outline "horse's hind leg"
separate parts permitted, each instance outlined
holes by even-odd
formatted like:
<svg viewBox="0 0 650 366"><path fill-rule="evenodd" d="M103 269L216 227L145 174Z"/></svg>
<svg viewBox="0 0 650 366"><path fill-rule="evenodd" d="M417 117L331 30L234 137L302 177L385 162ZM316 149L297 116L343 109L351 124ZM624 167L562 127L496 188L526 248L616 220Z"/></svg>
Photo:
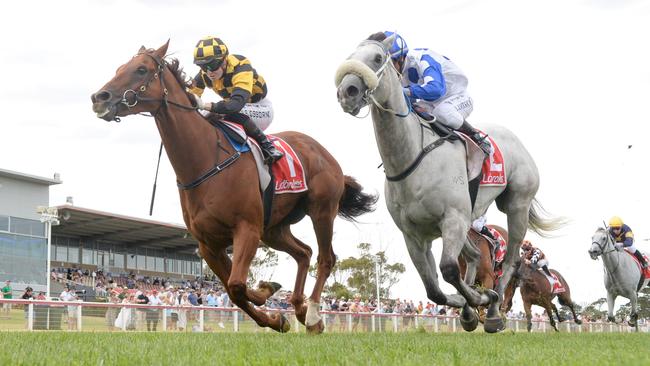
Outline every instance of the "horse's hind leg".
<svg viewBox="0 0 650 366"><path fill-rule="evenodd" d="M305 324L308 332L313 333L320 333L325 329L322 320L319 314L321 295L326 282L330 275L336 261L336 257L334 253L332 245L333 229L334 220L338 212L338 199L335 200L331 197L341 197L331 193L321 197L312 197L312 201L309 206L307 212L311 219L316 236L319 250L317 260L317 271L316 282L308 302Z"/></svg>
<svg viewBox="0 0 650 366"><path fill-rule="evenodd" d="M507 214L508 230L509 237L506 255L502 265L503 273L496 286L496 290L499 295L500 301L493 302L488 309L488 317L485 328L486 332L495 332L503 328L503 321L500 316L499 311L501 301L504 297L504 292L516 268L516 262L519 256L520 247L525 235L528 224L528 211L530 207L532 196L529 198L525 195L508 192L497 200L497 205L500 210Z"/></svg>
<svg viewBox="0 0 650 366"><path fill-rule="evenodd" d="M532 304L531 303L528 299L524 298L523 294L522 293L523 305L526 316L527 322L527 331L530 332L532 331L532 313L531 308Z"/></svg>
<svg viewBox="0 0 650 366"><path fill-rule="evenodd" d="M271 228L266 232L263 239L265 243L274 249L285 252L292 256L296 262L298 267L294 289L290 302L294 306L296 318L303 324L305 324L305 317L307 309L304 303L304 288L312 252L311 248L293 236L288 225Z"/></svg>
<svg viewBox="0 0 650 366"><path fill-rule="evenodd" d="M582 320L578 318L578 314L576 314L574 304L570 297L568 291L564 293L563 293L558 296L558 300L561 306L566 306L571 310L574 322L579 325L582 324Z"/></svg>

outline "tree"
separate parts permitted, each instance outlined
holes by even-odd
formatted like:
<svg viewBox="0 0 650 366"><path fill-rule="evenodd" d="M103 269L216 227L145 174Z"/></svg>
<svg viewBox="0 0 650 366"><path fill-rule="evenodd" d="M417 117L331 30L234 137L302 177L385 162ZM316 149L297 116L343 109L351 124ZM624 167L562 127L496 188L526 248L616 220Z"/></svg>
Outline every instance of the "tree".
<svg viewBox="0 0 650 366"><path fill-rule="evenodd" d="M251 263L248 274L247 286L254 287L261 280L271 280L274 272L278 264L278 254L265 245L259 247L255 257Z"/></svg>
<svg viewBox="0 0 650 366"><path fill-rule="evenodd" d="M605 298L599 298L599 299L589 304L583 308L582 313L583 318L588 319L593 321L598 319L602 319L606 318L606 310L602 310L603 305L607 302Z"/></svg>
<svg viewBox="0 0 650 366"><path fill-rule="evenodd" d="M376 297L376 269L375 260L379 261L380 275L379 281L380 293L381 298L389 297L391 287L397 283L401 274L405 272L405 266L401 263L389 263L384 250L371 255L370 250L371 245L368 243L360 243L357 247L360 253L359 257L349 257L339 261L334 267L332 271L330 285L326 286L325 290L334 296L348 298L357 295L363 298L371 298ZM316 265L310 267L310 273L314 276L317 268Z"/></svg>

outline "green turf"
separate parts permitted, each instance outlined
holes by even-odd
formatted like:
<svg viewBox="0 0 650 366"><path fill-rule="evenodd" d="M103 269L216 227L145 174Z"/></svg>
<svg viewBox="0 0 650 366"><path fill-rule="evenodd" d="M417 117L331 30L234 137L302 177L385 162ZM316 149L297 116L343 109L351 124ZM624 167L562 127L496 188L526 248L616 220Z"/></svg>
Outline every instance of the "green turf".
<svg viewBox="0 0 650 366"><path fill-rule="evenodd" d="M272 365L525 365L650 365L650 353L645 351L650 339L648 334L544 334L508 333L490 335L482 333L438 334L417 332L394 334L325 334L318 336L270 333L246 334L157 333L135 332L127 333L0 332L0 343L5 351L0 354L0 365Z"/></svg>

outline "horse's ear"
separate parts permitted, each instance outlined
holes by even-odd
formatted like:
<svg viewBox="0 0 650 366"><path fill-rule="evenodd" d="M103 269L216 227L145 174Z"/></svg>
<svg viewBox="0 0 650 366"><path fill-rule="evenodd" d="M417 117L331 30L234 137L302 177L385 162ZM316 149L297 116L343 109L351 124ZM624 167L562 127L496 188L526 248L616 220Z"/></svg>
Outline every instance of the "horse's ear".
<svg viewBox="0 0 650 366"><path fill-rule="evenodd" d="M162 59L166 55L168 48L168 47L170 40L168 39L166 43L159 48L154 52L155 55Z"/></svg>
<svg viewBox="0 0 650 366"><path fill-rule="evenodd" d="M146 51L146 49L144 45L142 45L139 50L138 53L142 53Z"/></svg>
<svg viewBox="0 0 650 366"><path fill-rule="evenodd" d="M382 43L387 50L390 50L391 46L392 46L396 38L396 34L394 33L382 41Z"/></svg>

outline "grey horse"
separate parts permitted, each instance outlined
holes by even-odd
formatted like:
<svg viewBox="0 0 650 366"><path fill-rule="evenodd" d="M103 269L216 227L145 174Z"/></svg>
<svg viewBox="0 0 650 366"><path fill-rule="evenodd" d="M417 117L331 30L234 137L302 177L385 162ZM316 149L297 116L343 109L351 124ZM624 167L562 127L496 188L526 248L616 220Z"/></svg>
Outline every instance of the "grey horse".
<svg viewBox="0 0 650 366"><path fill-rule="evenodd" d="M467 307L489 306L484 330L491 333L504 329L504 322L499 312L504 290L514 270L515 259L528 227L543 236L564 224L558 219L542 219L541 209L534 197L539 185L538 170L532 158L518 138L507 129L497 126L483 126L483 131L487 133L499 144L504 158L508 181L505 187L480 187L473 210L468 189L468 175L465 146L461 143L447 143L432 131L416 114L412 113L403 93L398 71L394 68L387 51L394 38L390 37L381 42L369 40L363 41L353 53L337 70L336 79L338 101L344 111L356 116L362 107L369 105L379 152L388 178L385 184L385 195L388 209L395 223L403 234L409 254L424 284L428 298L437 303L463 308L461 320L464 329L471 331L477 327L477 315ZM474 282L478 258L471 255L475 250L466 238L471 221L484 213L495 200L500 211L506 213L510 238L503 268L504 274L496 289L499 296L491 290L480 293L468 285ZM443 241L440 269L444 279L458 290L458 294L444 294L439 287L435 259L431 251L432 241L441 237ZM460 274L457 259L461 251L470 257L470 269L463 282Z"/></svg>
<svg viewBox="0 0 650 366"><path fill-rule="evenodd" d="M614 240L606 228L599 228L592 237L592 242L590 250L588 252L592 259L596 260L599 256L603 258L604 274L604 281L607 292L608 314L608 321L614 322L614 305L616 297L621 296L630 299L631 311L630 318L628 324L638 330L637 317L637 300L638 292L647 286L649 281L642 279L643 275L639 266L632 256L627 253L622 249L616 247Z"/></svg>

